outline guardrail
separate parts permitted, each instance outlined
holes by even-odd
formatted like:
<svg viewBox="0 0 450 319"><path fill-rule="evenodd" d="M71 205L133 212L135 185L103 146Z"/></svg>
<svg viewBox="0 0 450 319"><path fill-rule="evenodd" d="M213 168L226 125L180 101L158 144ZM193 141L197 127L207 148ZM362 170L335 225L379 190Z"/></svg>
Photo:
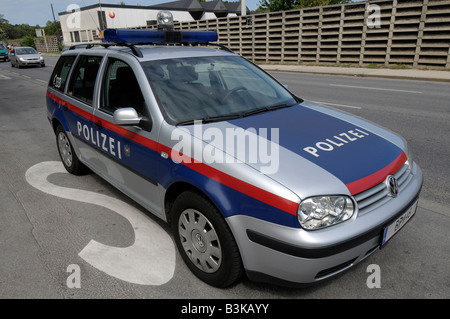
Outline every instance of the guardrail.
<svg viewBox="0 0 450 319"><path fill-rule="evenodd" d="M315 63L368 65L373 64L388 66L395 65L403 65L416 68L422 67L450 68L450 0L391 0L363 2L252 15L245 17L233 17L175 23L175 29L184 30L216 30L219 35L219 43L226 45L236 52L257 63Z"/></svg>

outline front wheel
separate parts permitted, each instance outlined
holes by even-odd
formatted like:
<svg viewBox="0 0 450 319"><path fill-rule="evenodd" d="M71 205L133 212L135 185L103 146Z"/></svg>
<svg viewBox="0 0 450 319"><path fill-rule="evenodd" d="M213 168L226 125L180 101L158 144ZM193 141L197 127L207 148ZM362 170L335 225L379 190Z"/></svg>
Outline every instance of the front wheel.
<svg viewBox="0 0 450 319"><path fill-rule="evenodd" d="M59 125L56 130L56 140L59 154L62 162L66 170L70 173L76 175L81 175L87 173L88 171L87 167L80 161L76 155L69 139L63 127Z"/></svg>
<svg viewBox="0 0 450 319"><path fill-rule="evenodd" d="M191 271L199 278L210 285L223 288L231 285L242 275L243 269L239 251L233 236L225 221L218 210L209 200L195 192L188 191L181 194L176 200L173 207L173 221L172 226L177 247L184 261Z"/></svg>

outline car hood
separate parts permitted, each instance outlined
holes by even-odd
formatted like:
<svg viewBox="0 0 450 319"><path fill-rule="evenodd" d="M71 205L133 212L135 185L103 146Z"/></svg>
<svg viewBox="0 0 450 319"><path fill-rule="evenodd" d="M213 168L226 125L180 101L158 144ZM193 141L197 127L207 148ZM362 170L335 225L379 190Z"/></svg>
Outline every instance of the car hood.
<svg viewBox="0 0 450 319"><path fill-rule="evenodd" d="M231 157L252 167L295 193L301 198L317 195L332 194L344 194L353 195L365 190L383 181L387 176L401 167L407 159L405 154L406 144L402 138L392 132L365 120L337 110L307 102L295 106L224 122L219 122L202 125L200 133L195 131L195 125L188 128L192 135L203 140L204 153L212 154L213 160L219 150ZM212 153L213 148L216 153Z"/></svg>

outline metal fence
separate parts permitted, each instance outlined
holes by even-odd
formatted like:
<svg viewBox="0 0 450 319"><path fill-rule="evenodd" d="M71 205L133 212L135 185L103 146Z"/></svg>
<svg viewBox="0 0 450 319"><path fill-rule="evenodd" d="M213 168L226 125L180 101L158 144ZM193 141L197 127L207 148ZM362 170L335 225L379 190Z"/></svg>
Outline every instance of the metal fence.
<svg viewBox="0 0 450 319"><path fill-rule="evenodd" d="M245 17L236 17L175 23L175 28L181 30L216 30L219 35L219 43L226 45L234 51L257 63L319 63L368 65L373 64L389 66L394 65L405 65L411 67L427 67L450 68L450 0L388 0L363 2L252 15Z"/></svg>

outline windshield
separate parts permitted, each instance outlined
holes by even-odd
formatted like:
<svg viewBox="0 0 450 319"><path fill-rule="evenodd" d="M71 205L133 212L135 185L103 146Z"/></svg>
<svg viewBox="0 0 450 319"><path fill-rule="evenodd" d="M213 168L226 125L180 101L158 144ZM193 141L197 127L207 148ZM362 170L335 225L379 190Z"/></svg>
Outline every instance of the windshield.
<svg viewBox="0 0 450 319"><path fill-rule="evenodd" d="M0 50L2 50L6 49L4 45L0 43Z"/></svg>
<svg viewBox="0 0 450 319"><path fill-rule="evenodd" d="M188 124L195 120L212 121L230 119L234 117L240 117L271 110L275 108L295 105L297 101L284 87L258 68L239 56L223 57L201 57L172 59L143 62L143 67L154 93L168 121L172 124Z"/></svg>
<svg viewBox="0 0 450 319"><path fill-rule="evenodd" d="M16 54L19 55L33 54L37 54L37 51L34 49L30 47L31 48L17 48L16 50Z"/></svg>

